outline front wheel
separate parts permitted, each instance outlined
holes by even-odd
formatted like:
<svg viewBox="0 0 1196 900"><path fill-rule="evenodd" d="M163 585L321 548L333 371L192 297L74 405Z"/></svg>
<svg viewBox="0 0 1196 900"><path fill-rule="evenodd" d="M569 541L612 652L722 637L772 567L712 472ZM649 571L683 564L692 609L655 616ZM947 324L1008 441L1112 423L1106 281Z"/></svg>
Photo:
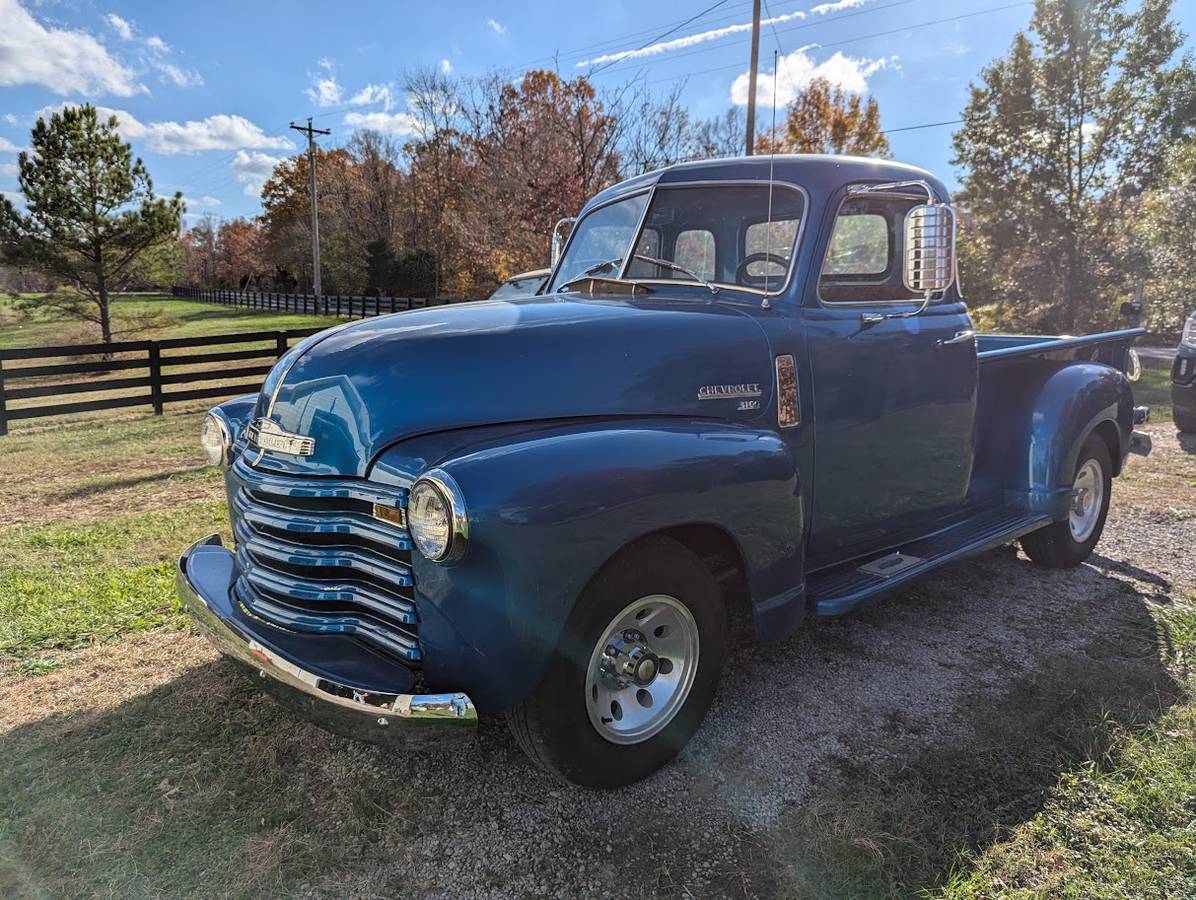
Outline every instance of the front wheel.
<svg viewBox="0 0 1196 900"><path fill-rule="evenodd" d="M1174 408L1173 413L1173 420L1178 431L1185 433L1196 433L1196 413L1188 413Z"/></svg>
<svg viewBox="0 0 1196 900"><path fill-rule="evenodd" d="M605 566L581 595L546 675L537 690L507 715L517 741L532 759L555 776L578 785L596 788L618 787L640 780L669 762L689 740L705 716L714 697L725 654L727 621L719 590L703 561L680 543L662 536L653 536L621 552Z"/></svg>
<svg viewBox="0 0 1196 900"><path fill-rule="evenodd" d="M1068 519L1052 523L1021 538L1021 544L1026 553L1036 563L1047 568L1067 568L1079 565L1092 553L1102 533L1110 503L1112 467L1111 459L1106 443L1099 437L1093 434L1085 442L1078 457L1072 488Z"/></svg>

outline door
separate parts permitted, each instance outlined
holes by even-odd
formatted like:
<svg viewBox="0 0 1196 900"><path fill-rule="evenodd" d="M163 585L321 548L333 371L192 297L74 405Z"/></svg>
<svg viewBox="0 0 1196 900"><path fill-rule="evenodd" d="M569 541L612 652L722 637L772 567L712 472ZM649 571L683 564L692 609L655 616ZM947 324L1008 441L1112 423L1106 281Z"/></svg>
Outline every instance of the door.
<svg viewBox="0 0 1196 900"><path fill-rule="evenodd" d="M977 377L976 347L968 314L954 288L913 317L874 319L878 316L916 310L922 299L903 288L902 275L904 213L923 200L903 194L849 198L840 205L829 233L820 273L803 308L813 384L815 433L813 502L808 557L812 569L889 546L929 532L964 505L971 480Z"/></svg>

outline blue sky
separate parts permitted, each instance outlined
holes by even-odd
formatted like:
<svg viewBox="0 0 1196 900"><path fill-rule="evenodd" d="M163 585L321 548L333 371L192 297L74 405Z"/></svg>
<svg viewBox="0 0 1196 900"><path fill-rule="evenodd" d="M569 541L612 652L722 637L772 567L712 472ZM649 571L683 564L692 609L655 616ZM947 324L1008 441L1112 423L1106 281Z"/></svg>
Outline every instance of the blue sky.
<svg viewBox="0 0 1196 900"><path fill-rule="evenodd" d="M183 191L192 215L251 216L261 208L255 192L274 162L300 147L287 123L314 115L316 126L333 129L325 146L344 141L356 127L376 127L401 137L411 130L400 85L405 69L435 65L466 78L500 68L512 77L530 67L555 65L569 77L597 68L595 83L612 87L635 77L662 92L684 82L684 100L696 116L710 116L745 101L751 0L700 0L622 0L572 5L536 0L514 4L373 2L332 4L273 0L194 3L111 0L0 0L0 191L16 192L15 151L26 145L37 112L83 99L118 112L124 134L145 161L159 192ZM850 89L870 91L880 102L883 128L895 129L957 119L981 67L1005 52L1014 33L1027 25L1032 6L1007 0L767 0L760 67L768 77L779 45L779 102L808 79L822 74ZM895 158L930 168L954 182L949 164L951 125L890 133ZM1196 0L1178 0L1173 14L1189 31L1196 22ZM765 76L760 85L762 127L768 127L772 80Z"/></svg>

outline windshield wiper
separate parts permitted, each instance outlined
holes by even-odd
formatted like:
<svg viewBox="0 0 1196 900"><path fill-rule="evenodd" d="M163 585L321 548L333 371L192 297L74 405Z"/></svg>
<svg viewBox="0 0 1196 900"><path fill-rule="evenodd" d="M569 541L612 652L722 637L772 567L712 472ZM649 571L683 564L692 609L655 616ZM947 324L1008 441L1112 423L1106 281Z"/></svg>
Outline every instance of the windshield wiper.
<svg viewBox="0 0 1196 900"><path fill-rule="evenodd" d="M713 294L718 294L719 288L692 271L674 262L649 256L644 254L634 253L633 257L670 270L679 272L686 275L706 287Z"/></svg>
<svg viewBox="0 0 1196 900"><path fill-rule="evenodd" d="M622 262L624 257L620 256L592 265L582 272L561 284L557 290L562 291L569 290L570 286L598 273L610 270Z"/></svg>

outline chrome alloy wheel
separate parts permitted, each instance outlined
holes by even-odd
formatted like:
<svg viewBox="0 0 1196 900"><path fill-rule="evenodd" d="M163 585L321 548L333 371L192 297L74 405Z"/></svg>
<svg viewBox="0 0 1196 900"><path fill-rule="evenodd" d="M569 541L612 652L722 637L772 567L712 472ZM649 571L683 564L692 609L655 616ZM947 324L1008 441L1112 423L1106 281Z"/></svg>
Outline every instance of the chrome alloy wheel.
<svg viewBox="0 0 1196 900"><path fill-rule="evenodd" d="M664 729L686 702L695 678L699 655L699 636L697 624L689 609L672 596L651 595L640 598L621 611L604 630L591 655L586 674L585 701L591 723L603 738L615 744L628 745L645 741Z"/></svg>
<svg viewBox="0 0 1196 900"><path fill-rule="evenodd" d="M1078 543L1083 543L1091 536L1099 519L1104 497L1104 479L1100 464L1094 459L1088 459L1080 468L1073 483L1071 507L1069 513L1069 524L1072 537Z"/></svg>

